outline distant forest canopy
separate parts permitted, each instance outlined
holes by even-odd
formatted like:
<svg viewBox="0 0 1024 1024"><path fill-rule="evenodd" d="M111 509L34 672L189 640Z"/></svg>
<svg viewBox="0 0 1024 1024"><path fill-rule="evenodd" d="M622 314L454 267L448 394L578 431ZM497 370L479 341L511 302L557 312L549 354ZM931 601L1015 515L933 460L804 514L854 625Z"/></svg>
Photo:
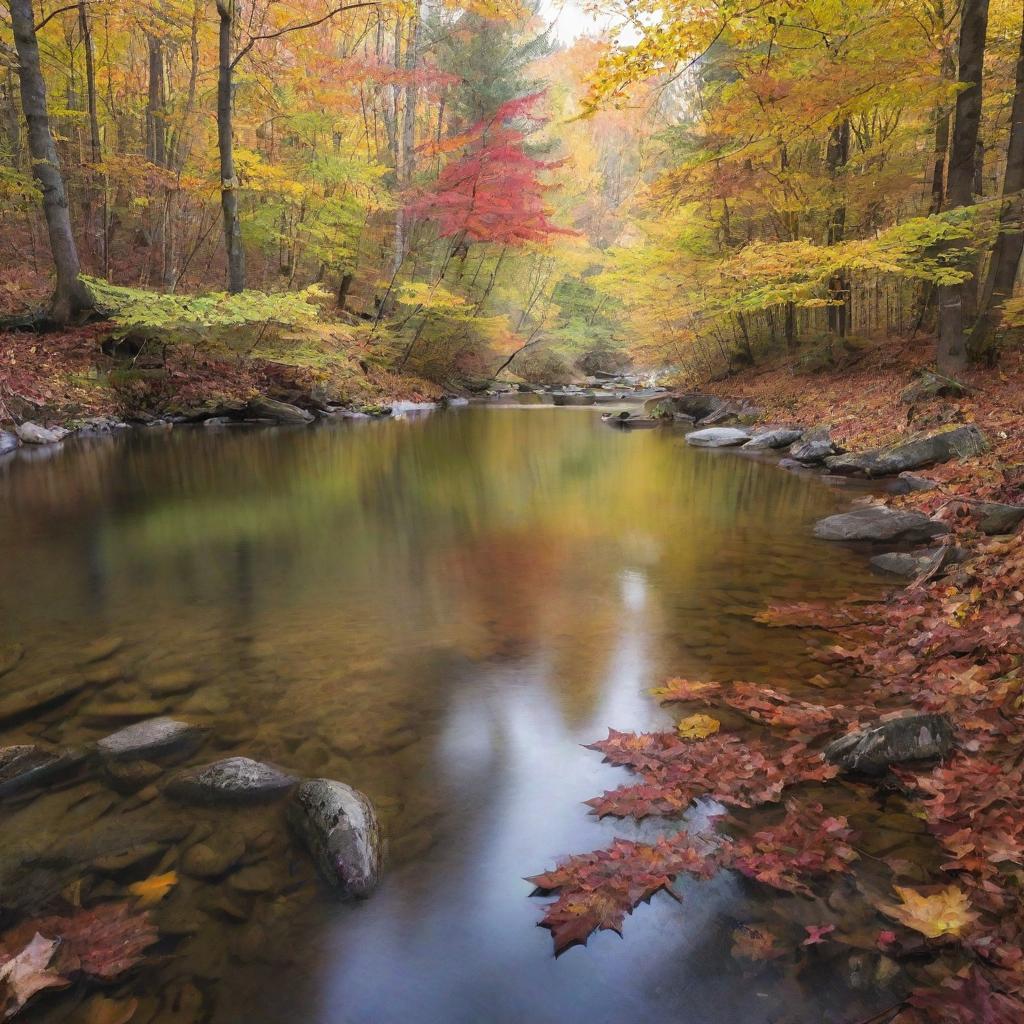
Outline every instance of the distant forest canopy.
<svg viewBox="0 0 1024 1024"><path fill-rule="evenodd" d="M389 366L439 380L511 373L549 381L636 362L706 379L777 353L811 369L880 334L935 335L939 366L954 373L971 358L991 362L1024 319L1014 288L1022 249L1021 190L1024 186L1024 60L1021 5L1007 0L770 0L760 3L635 0L597 4L608 37L560 44L540 12L509 0L468 0L464 3L155 0L129 6L106 0L7 0L8 17L0 16L0 186L5 229L0 237L0 307L13 313L50 294L50 325L75 324L100 312L145 327L214 328L229 308L231 323L303 327L311 316L345 324L346 338ZM213 291L238 298L187 301Z"/></svg>

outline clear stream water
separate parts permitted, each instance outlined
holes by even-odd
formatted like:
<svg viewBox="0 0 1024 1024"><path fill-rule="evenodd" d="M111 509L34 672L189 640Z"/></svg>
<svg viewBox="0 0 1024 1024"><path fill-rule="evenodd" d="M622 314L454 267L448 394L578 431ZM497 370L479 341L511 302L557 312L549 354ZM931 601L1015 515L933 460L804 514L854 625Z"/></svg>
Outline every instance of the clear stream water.
<svg viewBox="0 0 1024 1024"><path fill-rule="evenodd" d="M85 676L85 691L62 706L0 728L0 742L81 743L151 714L172 713L209 725L210 736L191 764L242 753L310 775L343 779L368 793L380 810L392 851L385 881L371 899L351 905L334 900L285 826L283 807L196 810L167 801L152 784L125 795L96 773L0 802L0 903L7 925L58 891L87 905L124 896L131 881L176 869L180 880L153 912L163 937L145 965L107 995L138 998L135 1024L514 1024L625 1024L856 1020L859 1001L845 958L810 972L741 967L729 954L731 930L785 896L759 895L732 876L682 886L681 904L662 893L627 920L623 939L605 932L556 959L525 876L647 826L591 817L581 801L628 779L581 746L615 729L666 727L673 719L646 692L670 675L795 685L819 671L796 630L769 630L751 619L765 603L877 590L861 556L811 539L809 524L836 509L841 496L820 483L732 453L692 450L672 429L626 432L602 426L597 409L476 407L399 420L274 430L177 429L81 443L0 464L0 642L22 642L26 656L0 683L1 693L61 674ZM245 874L204 881L182 871L182 852L197 840L244 847ZM27 1021L85 1021L90 993L80 987L40 998ZM98 638L112 638L113 654L89 665L83 652Z"/></svg>

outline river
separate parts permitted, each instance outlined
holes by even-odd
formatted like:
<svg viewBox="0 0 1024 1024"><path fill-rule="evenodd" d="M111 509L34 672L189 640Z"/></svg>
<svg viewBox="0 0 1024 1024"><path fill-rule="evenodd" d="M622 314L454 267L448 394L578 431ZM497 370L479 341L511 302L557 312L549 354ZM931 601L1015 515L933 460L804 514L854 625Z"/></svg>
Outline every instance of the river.
<svg viewBox="0 0 1024 1024"><path fill-rule="evenodd" d="M769 602L878 591L860 555L811 539L810 524L837 509L842 493L756 458L687 448L677 430L610 430L593 408L473 407L402 419L268 430L183 428L81 442L0 465L0 640L23 643L26 655L0 682L2 692L64 674L84 674L89 684L69 702L0 729L0 743L81 744L149 714L173 713L210 727L195 764L238 753L356 785L377 804L391 847L385 882L369 900L349 905L334 900L285 826L283 807L195 810L167 800L152 787L120 794L95 774L1 802L0 893L9 923L58 891L85 904L123 897L129 884L151 874L178 871L178 881L152 911L163 935L150 960L111 993L137 999L136 1024L516 1024L739 1024L852 1019L849 991L781 972L747 975L729 955L730 933L750 916L749 889L727 874L685 886L681 904L662 893L627 919L623 939L606 931L555 959L526 876L549 868L557 858L645 832L631 823L595 819L581 802L628 779L582 746L615 729L669 727L674 716L647 693L670 675L795 685L819 672L798 632L761 627L751 616ZM244 840L250 884L190 877L181 867L182 850L202 838ZM81 986L41 998L24 1020L83 1020ZM127 836L149 852L121 869L108 862ZM186 680L177 693L152 684L175 674ZM112 653L86 665L97 639Z"/></svg>

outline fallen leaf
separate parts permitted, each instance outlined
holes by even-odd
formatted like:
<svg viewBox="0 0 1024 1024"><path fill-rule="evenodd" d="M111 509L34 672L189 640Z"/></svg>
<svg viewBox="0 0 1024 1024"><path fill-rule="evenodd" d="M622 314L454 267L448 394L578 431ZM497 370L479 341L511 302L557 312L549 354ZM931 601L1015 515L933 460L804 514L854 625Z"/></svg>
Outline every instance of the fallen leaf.
<svg viewBox="0 0 1024 1024"><path fill-rule="evenodd" d="M740 958L755 961L768 961L783 955L785 951L776 945L777 938L770 930L764 927L753 925L743 925L732 932L733 943L731 951L734 958Z"/></svg>
<svg viewBox="0 0 1024 1024"><path fill-rule="evenodd" d="M706 704L710 703L709 698L719 693L721 689L721 683L709 681L693 681L680 678L672 678L667 681L664 687L652 689L652 694L660 698L662 703L684 702L700 702Z"/></svg>
<svg viewBox="0 0 1024 1024"><path fill-rule="evenodd" d="M696 714L679 721L677 728L677 733L682 739L697 740L703 739L718 732L721 725L720 721L710 716L702 714Z"/></svg>
<svg viewBox="0 0 1024 1024"><path fill-rule="evenodd" d="M905 925L931 938L948 934L957 935L979 915L971 911L967 895L955 886L951 886L933 895L925 896L910 888L894 886L894 890L901 899L902 904L888 904L880 906L880 910Z"/></svg>
<svg viewBox="0 0 1024 1024"><path fill-rule="evenodd" d="M804 927L807 932L807 936L802 943L803 946L809 946L818 944L826 940L824 938L835 930L835 924L828 924L826 925L808 925Z"/></svg>
<svg viewBox="0 0 1024 1024"><path fill-rule="evenodd" d="M146 906L152 905L161 901L178 881L178 876L175 870L162 875L153 876L135 883L129 886L129 891L140 899L141 905Z"/></svg>
<svg viewBox="0 0 1024 1024"><path fill-rule="evenodd" d="M23 949L0 966L0 1012L4 1021L16 1015L36 993L48 988L65 987L71 982L63 976L49 967L60 944L58 940L48 938L36 933Z"/></svg>

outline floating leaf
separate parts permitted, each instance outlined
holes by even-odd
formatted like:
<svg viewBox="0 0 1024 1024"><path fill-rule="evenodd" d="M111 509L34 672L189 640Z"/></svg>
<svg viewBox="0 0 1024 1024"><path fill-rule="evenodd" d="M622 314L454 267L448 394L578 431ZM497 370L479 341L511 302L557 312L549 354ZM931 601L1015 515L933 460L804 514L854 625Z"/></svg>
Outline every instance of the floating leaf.
<svg viewBox="0 0 1024 1024"><path fill-rule="evenodd" d="M721 683L706 681L693 681L680 678L673 678L668 680L663 687L655 688L651 691L653 695L659 698L662 703L674 703L699 702L709 705L711 697L717 695L721 690Z"/></svg>
<svg viewBox="0 0 1024 1024"><path fill-rule="evenodd" d="M826 925L810 925L804 926L808 936L803 940L802 945L807 946L815 945L824 942L826 936L832 933L835 929L835 924L828 924Z"/></svg>
<svg viewBox="0 0 1024 1024"><path fill-rule="evenodd" d="M926 896L910 888L894 886L894 890L901 899L902 904L886 904L879 907L885 914L930 938L936 938L946 934L957 935L979 916L970 910L970 904L967 895L956 886L950 886L935 894Z"/></svg>
<svg viewBox="0 0 1024 1024"><path fill-rule="evenodd" d="M734 958L740 958L760 962L772 960L784 955L785 950L778 946L776 935L764 926L752 925L743 925L733 931L732 935L733 943L731 951Z"/></svg>
<svg viewBox="0 0 1024 1024"><path fill-rule="evenodd" d="M720 721L710 716L702 714L696 714L679 721L677 728L677 733L681 738L689 740L700 740L718 732L721 725Z"/></svg>

